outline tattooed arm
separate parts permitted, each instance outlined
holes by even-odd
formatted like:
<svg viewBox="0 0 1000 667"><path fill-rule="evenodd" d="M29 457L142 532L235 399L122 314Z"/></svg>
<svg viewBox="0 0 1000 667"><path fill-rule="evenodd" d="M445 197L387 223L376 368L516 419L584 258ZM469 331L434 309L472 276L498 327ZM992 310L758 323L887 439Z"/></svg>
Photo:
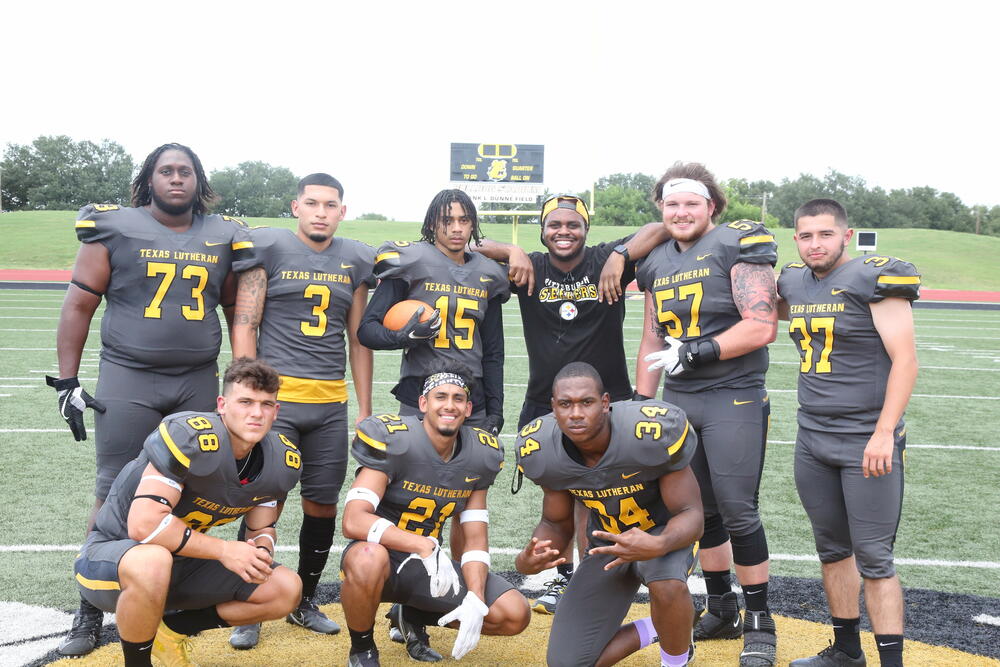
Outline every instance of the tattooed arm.
<svg viewBox="0 0 1000 667"><path fill-rule="evenodd" d="M775 282L772 268L766 264L753 264L743 262L733 265L731 272L731 280L733 300L743 319L714 338L720 348L720 359L727 359L739 357L764 346L774 341L777 333L777 300Z"/></svg>
<svg viewBox="0 0 1000 667"><path fill-rule="evenodd" d="M267 289L267 276L264 267L257 267L239 275L236 297L235 313L230 331L231 342L234 359L241 357L256 358L257 329L261 321Z"/></svg>
<svg viewBox="0 0 1000 667"><path fill-rule="evenodd" d="M664 349L663 332L659 326L655 311L654 301L651 292L645 291L644 317L641 340L637 356L636 375L636 391L645 396L655 397L658 392L662 371L648 371L649 362L644 361L645 356Z"/></svg>

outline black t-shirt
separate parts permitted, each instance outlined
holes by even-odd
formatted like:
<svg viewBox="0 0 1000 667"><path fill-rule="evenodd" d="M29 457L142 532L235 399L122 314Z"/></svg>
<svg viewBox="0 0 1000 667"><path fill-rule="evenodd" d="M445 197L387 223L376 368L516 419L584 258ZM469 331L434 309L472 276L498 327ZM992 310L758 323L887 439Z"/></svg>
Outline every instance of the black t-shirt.
<svg viewBox="0 0 1000 667"><path fill-rule="evenodd" d="M526 289L512 285L512 291L517 294L529 360L529 377L526 399L545 404L550 403L552 381L561 368L572 361L584 361L594 366L601 376L613 401L631 399L632 387L627 368L623 341L624 299L612 305L597 301L600 273L613 248L631 237L586 247L582 261L567 274L550 264L548 253L534 252L529 255L535 271L535 290L530 297L525 295ZM634 278L634 264L628 261L621 280L623 290Z"/></svg>

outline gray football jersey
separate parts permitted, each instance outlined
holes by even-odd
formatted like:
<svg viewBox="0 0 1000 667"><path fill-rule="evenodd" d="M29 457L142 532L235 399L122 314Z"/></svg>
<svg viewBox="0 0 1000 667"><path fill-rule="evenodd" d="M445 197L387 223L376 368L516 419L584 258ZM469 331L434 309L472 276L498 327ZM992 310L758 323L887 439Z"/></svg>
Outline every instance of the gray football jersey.
<svg viewBox="0 0 1000 667"><path fill-rule="evenodd" d="M227 429L216 412L181 412L166 417L155 431L144 440L142 453L125 467L115 480L106 502L102 507L95 522L95 528L110 539L128 538L127 521L130 507L146 465L152 463L162 475L183 485L183 491L172 512L192 529L205 533L212 527L229 523L241 517L258 505L283 501L300 478L301 456L296 446L284 436L271 431L257 444L264 456L262 468L257 477L244 485L240 481Z"/></svg>
<svg viewBox="0 0 1000 667"><path fill-rule="evenodd" d="M477 253L466 253L464 265L455 264L431 243L398 241L386 243L380 247L376 256L375 274L380 279L399 279L407 282L410 286L408 298L420 300L441 311L442 328L430 345L420 345L405 350L401 362L400 377L422 377L441 369L442 359L463 365L471 370L475 377L482 377L482 346L480 330L489 300L499 297L502 303L509 298L510 292L507 271L497 263Z"/></svg>
<svg viewBox="0 0 1000 667"><path fill-rule="evenodd" d="M895 258L868 256L851 259L819 280L804 263L790 263L783 268L778 281L778 292L789 305L789 335L799 348L800 372L798 383L799 423L805 427L829 432L871 434L883 406L891 362L873 321L869 304L892 296L913 301L919 298L920 278L912 264Z"/></svg>
<svg viewBox="0 0 1000 667"><path fill-rule="evenodd" d="M637 262L636 275L639 288L653 293L661 335L669 335L685 342L718 335L742 319L732 297L731 268L739 262L776 265L777 246L770 232L760 224L749 221L737 221L716 226L685 251L681 251L676 242L671 240L659 245L644 259ZM664 376L664 386L672 391L695 392L713 388L741 388L763 386L768 363L768 353L765 347L736 358L718 361L676 377Z"/></svg>
<svg viewBox="0 0 1000 667"><path fill-rule="evenodd" d="M106 296L107 306L101 321L102 357L121 365L169 374L181 374L216 362L221 346L221 328L217 313L223 283L230 271L241 272L259 265L247 227L237 219L216 215L195 215L190 229L176 233L158 222L146 209L92 204L81 209L76 222L77 236L82 243L101 243L108 249L111 274Z"/></svg>
<svg viewBox="0 0 1000 667"><path fill-rule="evenodd" d="M503 466L504 454L502 445L497 437L479 428L464 426L460 429L457 450L448 462L442 460L425 432L422 422L417 416L376 415L367 418L358 425L351 453L359 465L386 473L389 479L388 487L376 510L376 514L393 522L399 528L415 534L439 538L442 527L448 517L457 515L463 511L473 490L488 489Z"/></svg>
<svg viewBox="0 0 1000 667"><path fill-rule="evenodd" d="M374 249L359 241L336 237L323 252L316 252L306 245L290 229L261 227L250 230L252 241L267 273L267 294L258 338L258 356L273 365L281 374L301 378L332 380L344 378L346 365L345 331L347 314L353 302L354 290L363 285L374 286Z"/></svg>
<svg viewBox="0 0 1000 667"><path fill-rule="evenodd" d="M519 433L515 450L519 471L540 486L554 490L567 490L589 508L588 535L597 530L618 534L635 527L645 531L666 525L672 515L662 501L658 479L688 465L698 445L697 436L680 407L661 401L651 400L642 402L622 401L611 404L611 441L605 454L594 467L588 467L570 453L571 442L566 442L554 416L549 414L525 425ZM594 544L604 544L591 536Z"/></svg>

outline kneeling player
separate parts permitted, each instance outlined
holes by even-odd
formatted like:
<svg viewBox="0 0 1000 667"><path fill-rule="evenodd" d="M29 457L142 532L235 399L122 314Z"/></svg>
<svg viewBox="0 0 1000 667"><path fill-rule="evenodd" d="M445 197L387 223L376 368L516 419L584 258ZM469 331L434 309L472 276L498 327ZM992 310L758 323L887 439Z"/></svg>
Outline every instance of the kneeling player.
<svg viewBox="0 0 1000 667"><path fill-rule="evenodd" d="M573 362L562 369L553 382L552 414L530 422L521 430L516 448L519 470L544 489L542 516L528 544L515 560L518 571L530 575L560 564L572 546L574 496L590 509L591 550L577 568L555 613L547 654L548 665L609 665L658 640L663 664L672 667L688 664L694 610L686 581L693 566L704 519L699 488L688 464L698 444L683 411L668 403L656 401L612 403L595 368L583 362ZM649 587L652 616L619 628L641 583Z"/></svg>
<svg viewBox="0 0 1000 667"><path fill-rule="evenodd" d="M150 653L166 665L191 665L188 637L206 629L280 618L294 609L301 595L301 581L295 573L274 563L276 505L299 480L300 457L294 444L269 432L278 410L276 398L279 382L276 371L262 362L238 358L225 372L223 395L217 399L217 413L183 412L168 416L144 442L142 453L120 471L74 566L81 595L97 608L115 612L126 665L151 665ZM210 527L231 522L246 514L248 541L225 541L205 534Z"/></svg>
<svg viewBox="0 0 1000 667"><path fill-rule="evenodd" d="M437 373L426 378L418 406L426 417L385 415L369 417L359 424L351 452L361 466L346 499L343 520L344 537L354 540L345 549L342 559L341 598L351 637L350 665L367 666L380 664L372 632L379 602L396 602L390 620L401 631L411 658L422 661L441 661L441 655L431 648L424 627L427 623L456 626L459 631L451 654L458 660L475 647L482 632L493 635L515 635L526 628L531 618L527 600L503 578L489 573L487 491L503 464L503 451L497 438L488 431L462 425L472 411L467 382L456 373ZM451 515L459 516L466 546L459 567L440 549L438 539L443 525Z"/></svg>

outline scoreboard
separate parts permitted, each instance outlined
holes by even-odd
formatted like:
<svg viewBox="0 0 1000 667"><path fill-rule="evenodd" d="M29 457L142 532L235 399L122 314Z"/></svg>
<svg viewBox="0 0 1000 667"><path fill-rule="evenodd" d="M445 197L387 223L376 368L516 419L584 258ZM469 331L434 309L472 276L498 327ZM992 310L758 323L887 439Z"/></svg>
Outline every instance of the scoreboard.
<svg viewBox="0 0 1000 667"><path fill-rule="evenodd" d="M544 145L521 144L451 143L450 181L457 182L512 183L535 184L543 183Z"/></svg>

